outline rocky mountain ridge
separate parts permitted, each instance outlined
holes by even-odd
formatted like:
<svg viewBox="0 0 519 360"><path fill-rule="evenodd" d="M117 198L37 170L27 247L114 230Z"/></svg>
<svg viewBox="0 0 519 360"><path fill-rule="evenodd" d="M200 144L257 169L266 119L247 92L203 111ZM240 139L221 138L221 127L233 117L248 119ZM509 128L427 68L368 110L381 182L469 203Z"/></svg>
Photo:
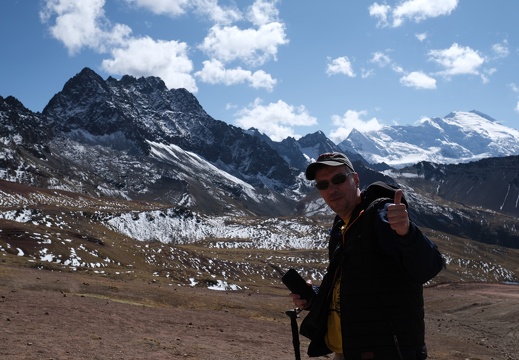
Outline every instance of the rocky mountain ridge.
<svg viewBox="0 0 519 360"><path fill-rule="evenodd" d="M83 135L81 141L94 140L103 144L102 140L109 140L105 143L113 147L136 151L140 154L150 155L151 143L174 144L185 150L197 153L213 164L218 164L232 175L245 179L255 186L264 187L261 178L269 178L268 187L280 188L293 184L295 174L276 152L257 139L249 136L240 129L212 118L205 112L193 95L184 89L176 89L168 90L161 79L154 77L136 79L130 76L123 76L120 81L110 77L105 81L93 71L86 68L66 83L62 91L53 97L42 113L53 125L56 129L67 134ZM264 159L273 159L269 164Z"/></svg>

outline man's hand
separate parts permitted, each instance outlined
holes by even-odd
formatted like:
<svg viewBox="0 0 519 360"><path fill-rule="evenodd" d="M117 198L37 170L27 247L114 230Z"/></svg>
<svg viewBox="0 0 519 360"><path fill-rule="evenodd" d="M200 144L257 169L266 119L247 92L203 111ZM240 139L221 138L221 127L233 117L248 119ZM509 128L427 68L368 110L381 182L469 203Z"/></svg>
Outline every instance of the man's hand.
<svg viewBox="0 0 519 360"><path fill-rule="evenodd" d="M388 207L388 221L391 227L397 234L401 236L405 236L409 233L410 221L408 215L407 209L405 204L401 203L402 194L403 194L401 189L398 189L395 193L394 200L394 204L390 204Z"/></svg>
<svg viewBox="0 0 519 360"><path fill-rule="evenodd" d="M302 310L308 307L308 301L305 299L301 299L301 298L299 294L290 293L289 295L292 299L293 303L294 303L295 307Z"/></svg>
<svg viewBox="0 0 519 360"><path fill-rule="evenodd" d="M290 293L289 295L292 299L293 302L296 307L297 308L301 310L307 309L310 304L309 303L307 299L302 299L300 295L298 294ZM312 285L312 280L307 280L306 282L310 288Z"/></svg>

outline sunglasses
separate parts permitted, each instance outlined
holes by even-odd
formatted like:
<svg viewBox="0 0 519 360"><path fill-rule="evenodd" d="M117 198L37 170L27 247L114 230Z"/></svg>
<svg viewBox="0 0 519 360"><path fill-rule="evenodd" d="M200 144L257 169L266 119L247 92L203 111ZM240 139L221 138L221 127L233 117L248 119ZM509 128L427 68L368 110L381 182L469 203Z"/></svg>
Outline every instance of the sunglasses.
<svg viewBox="0 0 519 360"><path fill-rule="evenodd" d="M351 173L342 174L338 174L334 176L329 180L331 181L325 180L324 180L316 182L315 187L319 190L324 190L328 188L330 184L331 183L335 185L338 185L344 183L349 175L354 174L354 172L349 172Z"/></svg>

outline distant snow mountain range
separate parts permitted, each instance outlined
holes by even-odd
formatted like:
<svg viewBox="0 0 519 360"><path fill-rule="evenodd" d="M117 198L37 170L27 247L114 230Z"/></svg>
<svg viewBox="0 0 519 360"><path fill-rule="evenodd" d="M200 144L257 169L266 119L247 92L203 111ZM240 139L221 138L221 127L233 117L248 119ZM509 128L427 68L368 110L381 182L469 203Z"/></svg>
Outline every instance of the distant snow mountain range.
<svg viewBox="0 0 519 360"><path fill-rule="evenodd" d="M369 131L361 132L354 129L345 140L338 145L341 150L359 154L371 164L384 163L394 167L402 167L424 161L442 164L463 163L493 157L501 157L519 154L519 131L500 124L490 117L477 111L468 112L454 112L442 118L425 118L413 125L395 126L386 126L377 131Z"/></svg>
<svg viewBox="0 0 519 360"><path fill-rule="evenodd" d="M113 148L130 150L134 153L149 153L152 142L174 144L188 151L194 151L215 165L256 185L261 184L261 175L270 179L264 186L282 188L293 181L295 174L290 168L303 171L310 159L315 159L320 153L328 151L343 151L371 165L384 163L397 168L425 161L441 164L463 163L493 157L519 155L519 131L501 124L490 117L477 111L464 112L458 111L441 118L425 118L412 125L385 126L379 130L362 132L354 129L345 140L336 145L321 132L310 134L298 139L288 138L280 142L274 142L253 128L245 131L212 118L206 113L193 95L183 89L168 90L161 79L154 77L136 79L130 76L123 76L120 81L110 77L105 81L89 68L85 68L66 83L62 91L54 96L41 114L29 114L31 118L45 117L34 124L38 127L51 123L51 130L68 133L70 138L80 138L86 142L108 144ZM244 142L253 141L254 153L240 152L244 144L240 144L240 137ZM263 160L270 157L279 163L275 164ZM249 134L260 141L247 139ZM36 139L42 136L41 132L31 138ZM5 144L11 134L2 138Z"/></svg>

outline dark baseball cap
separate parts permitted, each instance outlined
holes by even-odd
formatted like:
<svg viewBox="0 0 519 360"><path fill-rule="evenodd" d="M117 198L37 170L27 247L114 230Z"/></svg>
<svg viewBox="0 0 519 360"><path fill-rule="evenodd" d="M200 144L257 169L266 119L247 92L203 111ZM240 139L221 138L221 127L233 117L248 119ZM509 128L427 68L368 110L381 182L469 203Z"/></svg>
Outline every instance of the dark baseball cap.
<svg viewBox="0 0 519 360"><path fill-rule="evenodd" d="M355 171L351 162L346 155L338 152L333 152L329 153L326 153L319 155L318 159L307 167L305 175L308 180L315 180L315 174L318 168L322 166L340 166L344 165L348 167L352 172L356 172Z"/></svg>

